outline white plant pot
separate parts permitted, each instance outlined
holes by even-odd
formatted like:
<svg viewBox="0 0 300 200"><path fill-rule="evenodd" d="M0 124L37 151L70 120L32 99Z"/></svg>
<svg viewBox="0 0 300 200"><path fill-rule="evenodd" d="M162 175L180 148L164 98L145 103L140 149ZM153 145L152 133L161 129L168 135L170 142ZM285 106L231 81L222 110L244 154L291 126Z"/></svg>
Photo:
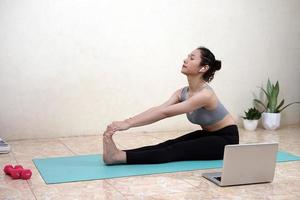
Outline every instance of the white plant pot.
<svg viewBox="0 0 300 200"><path fill-rule="evenodd" d="M263 114L262 112L262 124L265 129L269 130L273 130L277 129L280 125L281 114L279 113L268 113L264 112Z"/></svg>
<svg viewBox="0 0 300 200"><path fill-rule="evenodd" d="M245 129L249 131L254 131L256 129L258 124L258 120L251 120L243 119L243 124Z"/></svg>

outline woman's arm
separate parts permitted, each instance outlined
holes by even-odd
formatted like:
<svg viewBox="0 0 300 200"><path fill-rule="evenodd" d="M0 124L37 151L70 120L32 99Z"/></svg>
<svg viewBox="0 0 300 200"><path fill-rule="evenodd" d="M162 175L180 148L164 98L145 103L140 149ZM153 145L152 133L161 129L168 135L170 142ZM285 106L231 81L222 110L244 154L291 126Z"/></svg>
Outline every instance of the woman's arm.
<svg viewBox="0 0 300 200"><path fill-rule="evenodd" d="M150 124L166 118L181 114L190 112L200 107L205 106L206 102L208 102L212 95L212 93L202 92L193 96L185 101L179 103L178 95L181 90L177 90L172 96L169 100L160 106L152 108L144 112L126 120L117 122L113 122L109 127L114 131L122 130L126 130L133 127L136 127ZM176 103L174 104L176 97L177 99Z"/></svg>
<svg viewBox="0 0 300 200"><path fill-rule="evenodd" d="M158 108L153 110L143 115L138 115L134 117L127 120L125 120L129 123L130 127L136 127L150 124L166 118L186 113L190 112L200 107L204 106L211 96L211 94L207 93L203 93L195 95L194 96L185 101L175 104L168 105L156 107Z"/></svg>
<svg viewBox="0 0 300 200"><path fill-rule="evenodd" d="M141 121L138 119L144 119L145 115L146 116L152 115L153 112L157 111L157 110L168 106L180 102L180 98L181 90L183 89L178 89L180 90L175 91L169 99L165 102L159 106L156 106L149 109L141 113L123 121L115 121L110 124L107 128L109 130L117 131L118 130L126 130L132 127L141 126L143 125L132 124L131 122L134 121ZM146 122L146 124L149 124L154 122Z"/></svg>
<svg viewBox="0 0 300 200"><path fill-rule="evenodd" d="M135 116L125 120L125 121L129 121L135 119L140 118L144 116L150 114L148 113L154 112L159 109L166 107L170 105L176 104L180 102L180 98L181 90L183 89L178 89L180 90L175 91L169 99L165 102L159 106L156 106L149 109L137 115L135 115Z"/></svg>

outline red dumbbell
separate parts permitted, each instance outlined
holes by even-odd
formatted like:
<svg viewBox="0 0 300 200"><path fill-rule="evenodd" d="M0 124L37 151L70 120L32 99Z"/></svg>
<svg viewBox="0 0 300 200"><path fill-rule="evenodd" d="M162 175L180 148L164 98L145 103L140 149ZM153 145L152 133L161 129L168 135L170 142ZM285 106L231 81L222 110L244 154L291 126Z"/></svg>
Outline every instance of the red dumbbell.
<svg viewBox="0 0 300 200"><path fill-rule="evenodd" d="M23 166L21 165L16 165L15 164L14 169L23 169Z"/></svg>
<svg viewBox="0 0 300 200"><path fill-rule="evenodd" d="M14 167L11 166L13 165L6 165L4 168L4 172L8 175L10 175L13 179L17 179L22 178L20 179L26 180L30 178L32 174L31 170L27 169L24 169L21 165L17 165Z"/></svg>
<svg viewBox="0 0 300 200"><path fill-rule="evenodd" d="M21 179L25 180L30 179L30 178L32 174L31 170L29 169L23 169L21 172Z"/></svg>
<svg viewBox="0 0 300 200"><path fill-rule="evenodd" d="M6 165L4 168L4 172L8 175L9 175L14 179L19 179L21 176L21 172L23 169L24 168L20 165L18 165L14 167L11 166L13 165Z"/></svg>
<svg viewBox="0 0 300 200"><path fill-rule="evenodd" d="M30 179L30 178L32 174L31 170L29 169L25 169L21 166L23 165L16 165L14 168L14 169L19 170L20 170L20 178L24 180Z"/></svg>
<svg viewBox="0 0 300 200"><path fill-rule="evenodd" d="M6 175L10 175L10 170L14 168L13 167L12 165L5 165L4 169L2 170L4 171Z"/></svg>

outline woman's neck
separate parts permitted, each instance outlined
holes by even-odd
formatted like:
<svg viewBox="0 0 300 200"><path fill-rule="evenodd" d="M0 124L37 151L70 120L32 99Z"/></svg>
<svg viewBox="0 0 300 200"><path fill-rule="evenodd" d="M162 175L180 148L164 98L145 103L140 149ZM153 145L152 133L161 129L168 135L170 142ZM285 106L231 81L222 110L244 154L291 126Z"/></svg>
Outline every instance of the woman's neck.
<svg viewBox="0 0 300 200"><path fill-rule="evenodd" d="M194 76L194 77L189 76L187 77L189 85L189 90L191 93L195 93L196 92L203 87L205 87L203 86L207 84L206 83L203 79L198 76Z"/></svg>

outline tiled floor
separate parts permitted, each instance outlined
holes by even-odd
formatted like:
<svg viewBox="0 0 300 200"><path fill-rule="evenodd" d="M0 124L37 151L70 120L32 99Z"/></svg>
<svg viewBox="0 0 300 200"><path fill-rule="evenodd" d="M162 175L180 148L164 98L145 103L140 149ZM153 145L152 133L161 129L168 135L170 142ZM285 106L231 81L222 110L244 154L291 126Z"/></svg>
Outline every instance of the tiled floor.
<svg viewBox="0 0 300 200"><path fill-rule="evenodd" d="M277 164L274 182L267 184L261 184L221 188L201 177L202 172L213 172L219 170L199 170L186 172L140 176L91 181L46 185L41 178L32 161L33 158L63 156L85 154L102 153L102 136L83 136L81 137L74 137L51 139L37 139L31 140L9 141L12 147L12 152L8 154L4 154L0 155L0 163L1 169L6 163L17 164L22 164L24 167L32 169L33 175L31 179L27 181L19 180L13 180L0 171L0 200L12 200L10 199L25 200L76 199L115 199L119 200L126 199L187 199L191 200L196 199L220 199L224 200L229 199L256 200L254 199L285 200L300 199L300 161L281 163ZM300 155L300 125L285 126L276 131L267 131L259 128L256 132L248 132L240 128L240 137L241 143L247 143L271 141L279 141L279 149ZM130 134L121 132L114 136L117 146L121 148L132 148L145 145L154 144L172 138L179 136L188 132L181 131L179 132L141 133Z"/></svg>

